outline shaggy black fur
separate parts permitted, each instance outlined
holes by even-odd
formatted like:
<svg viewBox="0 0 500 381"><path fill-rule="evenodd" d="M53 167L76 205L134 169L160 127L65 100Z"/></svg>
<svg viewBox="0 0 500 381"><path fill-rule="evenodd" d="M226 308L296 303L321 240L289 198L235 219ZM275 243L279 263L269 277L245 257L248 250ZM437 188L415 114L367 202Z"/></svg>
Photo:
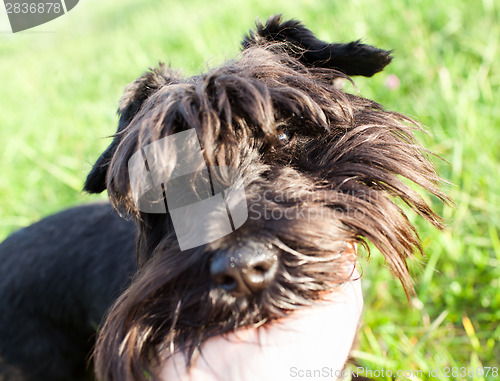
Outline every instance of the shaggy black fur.
<svg viewBox="0 0 500 381"><path fill-rule="evenodd" d="M65 381L94 380L93 373L88 364L97 329L107 309L129 282L135 271L134 245L136 228L134 224L119 217L109 204L101 203L70 209L46 218L13 234L0 244L0 381Z"/></svg>
<svg viewBox="0 0 500 381"><path fill-rule="evenodd" d="M387 111L376 102L339 90L333 83L350 75L372 76L391 61L390 52L356 42L332 45L319 40L299 22L273 17L243 39L241 56L201 75L188 78L162 64L127 86L119 108L120 119L117 132L108 149L100 156L86 180L85 191L97 193L107 189L113 206L138 224L136 251L138 271L131 284L112 306L99 334L95 354L96 372L101 381L157 380L158 366L170 356L172 347L185 353L188 364L193 353L207 338L250 325L263 325L317 300L351 277L345 270L355 259L343 253L347 241L366 247L369 240L381 251L409 294L412 289L406 260L421 247L418 234L394 199L398 199L439 228L440 219L406 179L442 200L448 199L438 188L440 180L425 150L413 137L419 123L398 113ZM19 241L41 236L26 230L25 237L12 238L2 254L15 270L0 284L11 297L2 307L9 311L1 329L3 363L26 371L27 349L19 342L32 339L31 346L56 347L49 336L65 334L81 324L81 344L73 344L79 350L68 356L66 369L80 362L88 349L87 340L106 307L126 282L130 268L129 252L114 240L126 239L130 245L134 231L126 222L120 235L105 234L121 223L107 212L99 214L105 227L100 229L89 221L97 216L85 216L85 226L94 229L89 237L78 230L61 230L59 239L68 239L69 247L42 248L43 256L55 255L56 266L52 267L42 259L17 258L11 254L22 250ZM169 213L155 214L140 211L131 194L146 184L130 184L128 162L135 153L159 139L189 129L195 129L207 165L236 167L244 185L249 217L240 229L214 242L181 252ZM20 303L15 294L26 262L51 271L54 280L62 281L65 287L56 288L39 277L46 273L37 270L32 276L40 292ZM69 326L69 330L47 330L47 334L11 333L3 326L11 324L19 330L27 318L25 311L31 307L34 328L49 321L53 327ZM163 179L167 179L178 161L177 155L157 146L153 154ZM80 294L86 295L80 308L85 319L68 312L73 300L81 300ZM74 225L82 213L77 211L70 219L55 217L60 228ZM41 355L38 373L49 372L62 379ZM88 281L60 277L61 271L78 276L80 269ZM71 261L61 257L77 247L80 259ZM231 178L220 172L216 180L225 187L231 185ZM97 246L88 259L81 252L91 243ZM49 297L46 308L38 301L53 293L61 297ZM70 345L69 336L62 340L64 353ZM59 298L63 309L53 305ZM113 284L106 284L106 277L111 276ZM123 263L117 251L123 251ZM193 177L192 185L201 180ZM61 322L51 316L67 319Z"/></svg>
<svg viewBox="0 0 500 381"><path fill-rule="evenodd" d="M206 73L189 78L161 65L129 85L121 102L118 132L110 146L99 159L86 180L85 190L97 193L106 188L114 207L138 221L139 231L136 251L139 269L134 282L113 306L99 336L95 353L97 373L102 380L146 380L147 375L156 380L158 367L175 348L185 353L188 365L193 352L208 338L249 325L264 324L305 305L309 305L350 277L344 270L353 258L342 255L346 242L356 242L364 247L368 239L382 252L408 292L412 289L406 261L420 246L417 232L393 198L398 198L437 227L441 227L439 218L419 194L401 179L406 178L442 200L447 198L437 189L440 181L424 150L412 135L421 126L406 116L385 110L375 102L337 89L333 82L350 74L373 75L391 61L389 52L354 42L349 44L328 44L318 40L309 30L296 21L282 22L280 16L272 17L243 40L243 51L238 58ZM130 183L128 163L133 154L146 147L155 159L155 175L167 180L182 154L151 143L189 128L196 131L207 165L237 167L245 188L249 217L243 226L229 235L209 244L183 251L179 249L170 214L152 214L140 211L131 195L148 184ZM228 264L242 265L249 262L259 263L235 272ZM220 175L219 181L227 186L231 185L231 178ZM258 282L252 282L247 273L258 274ZM191 184L203 181L193 176Z"/></svg>

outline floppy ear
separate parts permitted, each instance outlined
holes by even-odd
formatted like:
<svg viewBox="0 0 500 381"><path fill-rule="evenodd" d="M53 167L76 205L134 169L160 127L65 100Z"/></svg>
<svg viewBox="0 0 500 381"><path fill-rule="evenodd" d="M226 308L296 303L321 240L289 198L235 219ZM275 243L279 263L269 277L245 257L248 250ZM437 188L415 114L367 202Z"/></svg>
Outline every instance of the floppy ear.
<svg viewBox="0 0 500 381"><path fill-rule="evenodd" d="M145 101L161 87L167 85L178 82L180 78L180 73L176 72L160 63L158 68L152 69L127 86L121 99L118 113L120 116L118 128L113 140L109 146L101 155L96 162L88 175L84 185L83 190L90 193L100 193L106 189L106 176L109 164L120 142L123 131L130 123L142 106Z"/></svg>
<svg viewBox="0 0 500 381"><path fill-rule="evenodd" d="M259 45L264 46L274 43L285 43L284 46L280 44L280 48L285 50L287 54L297 59L306 66L313 67L320 67L340 70L349 76L360 75L369 77L380 71L392 61L391 51L387 51L363 44L358 40L346 44L334 43L330 44L320 40L299 21L291 20L282 22L280 14L268 18L266 25L256 22L257 30L249 33L242 42L243 49Z"/></svg>

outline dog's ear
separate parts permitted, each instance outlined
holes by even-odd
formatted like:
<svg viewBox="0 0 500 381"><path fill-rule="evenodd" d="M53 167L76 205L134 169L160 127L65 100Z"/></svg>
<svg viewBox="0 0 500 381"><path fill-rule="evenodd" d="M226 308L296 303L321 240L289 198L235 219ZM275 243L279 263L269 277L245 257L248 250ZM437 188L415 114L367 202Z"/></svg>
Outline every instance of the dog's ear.
<svg viewBox="0 0 500 381"><path fill-rule="evenodd" d="M123 131L130 123L142 106L145 101L161 87L178 82L180 78L180 73L176 72L160 63L157 68L152 69L127 86L121 99L118 111L120 117L117 131L112 142L97 160L89 174L84 184L83 190L90 193L102 193L106 188L106 174L113 155L120 142Z"/></svg>
<svg viewBox="0 0 500 381"><path fill-rule="evenodd" d="M287 54L297 59L306 66L337 69L350 76L360 75L369 77L380 71L392 61L391 51L382 50L369 45L362 44L359 40L345 44L335 43L330 44L320 40L300 22L295 20L282 21L280 14L268 18L266 24L256 23L257 29L245 37L242 43L242 48L246 49L252 46L267 46L273 43L281 43L278 48L285 50Z"/></svg>

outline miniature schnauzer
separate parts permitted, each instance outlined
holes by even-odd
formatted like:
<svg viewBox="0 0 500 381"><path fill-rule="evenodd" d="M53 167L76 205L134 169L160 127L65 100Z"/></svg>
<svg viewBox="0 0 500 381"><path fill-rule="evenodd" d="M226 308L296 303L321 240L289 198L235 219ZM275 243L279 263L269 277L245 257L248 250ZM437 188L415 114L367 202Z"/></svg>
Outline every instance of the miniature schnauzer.
<svg viewBox="0 0 500 381"><path fill-rule="evenodd" d="M340 89L338 83L357 75L372 76L391 62L390 52L359 43L331 44L319 40L302 23L273 16L244 37L240 56L201 75L185 78L181 73L161 64L127 86L119 107L120 118L116 134L87 177L84 188L89 193L108 192L111 203L78 207L48 218L9 237L0 247L0 380L67 380L92 379L85 369L97 327L101 322L94 354L97 380L158 380L160 364L176 350L184 354L188 367L193 355L209 338L250 326L264 325L316 303L350 278L354 257L345 253L346 244L368 247L369 241L381 252L408 294L413 291L406 261L421 248L419 236L398 203L402 203L440 229L442 221L409 182L446 202L447 198L439 189L441 181L428 155L413 134L422 127L409 117L384 109L380 104ZM120 219L113 209L130 220Z"/></svg>

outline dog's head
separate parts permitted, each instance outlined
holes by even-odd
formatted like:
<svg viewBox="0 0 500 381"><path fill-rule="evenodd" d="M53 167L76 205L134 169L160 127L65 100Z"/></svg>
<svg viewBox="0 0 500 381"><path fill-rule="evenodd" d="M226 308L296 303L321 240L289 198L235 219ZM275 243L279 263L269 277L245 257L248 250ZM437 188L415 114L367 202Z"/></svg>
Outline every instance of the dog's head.
<svg viewBox="0 0 500 381"><path fill-rule="evenodd" d="M438 190L440 180L421 145L413 138L419 124L398 113L387 111L375 102L337 89L336 80L356 75L370 76L384 68L391 60L389 52L355 42L347 44L328 44L319 40L297 21L282 22L278 15L244 38L240 57L206 73L188 79L161 64L128 86L121 102L119 127L113 141L97 162L85 182L85 190L96 193L107 189L115 208L137 220L139 227L137 254L140 269L130 288L122 295L111 310L99 338L96 356L101 379L144 379L144 371L154 374L159 354L177 346L189 356L205 339L243 326L263 324L318 299L349 278L355 258L348 245L373 243L384 255L408 292L411 288L406 259L421 248L417 232L394 199L399 199L439 228L439 218L406 179L445 201L447 197ZM205 209L201 217L188 208L198 201L215 199L218 193L226 221L222 221L216 207ZM195 230L182 237L178 228L181 219L203 230L201 242ZM163 139L177 135L181 140L167 142ZM178 167L192 168L174 176ZM162 180L153 185L149 175ZM230 225L230 234L219 234Z"/></svg>

